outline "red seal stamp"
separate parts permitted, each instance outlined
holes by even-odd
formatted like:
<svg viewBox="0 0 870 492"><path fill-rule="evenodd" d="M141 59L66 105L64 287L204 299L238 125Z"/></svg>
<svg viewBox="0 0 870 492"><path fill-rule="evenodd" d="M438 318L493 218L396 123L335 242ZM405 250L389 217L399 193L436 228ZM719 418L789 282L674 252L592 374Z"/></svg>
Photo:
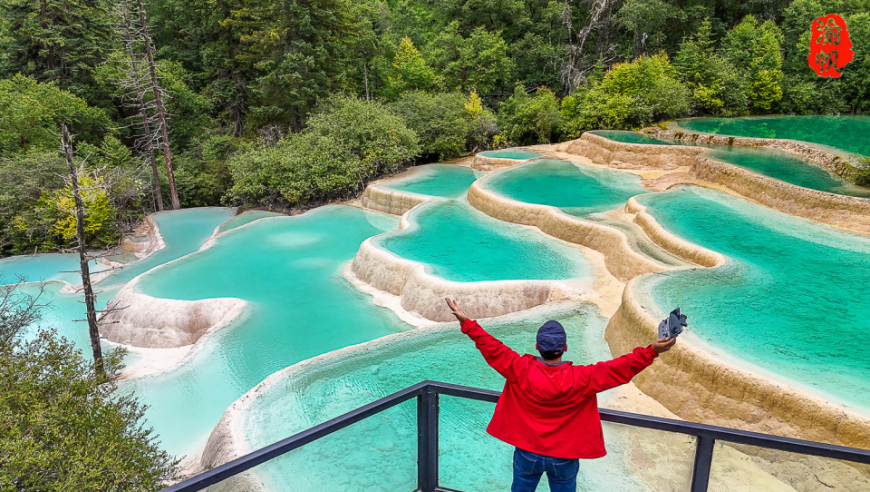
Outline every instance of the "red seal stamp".
<svg viewBox="0 0 870 492"><path fill-rule="evenodd" d="M854 53L846 24L843 18L836 14L830 14L813 20L811 28L810 51L808 58L809 66L821 77L831 77L836 78L841 76L839 70L854 59Z"/></svg>

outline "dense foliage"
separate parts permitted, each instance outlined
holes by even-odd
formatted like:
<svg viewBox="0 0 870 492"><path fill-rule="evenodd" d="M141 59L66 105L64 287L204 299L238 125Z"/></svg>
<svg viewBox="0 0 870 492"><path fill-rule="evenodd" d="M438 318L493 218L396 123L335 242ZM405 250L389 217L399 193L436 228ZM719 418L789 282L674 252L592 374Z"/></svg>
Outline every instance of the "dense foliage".
<svg viewBox="0 0 870 492"><path fill-rule="evenodd" d="M0 287L0 429L0 487L4 490L61 490L96 491L159 490L164 482L175 475L177 463L159 448L150 430L143 427L143 408L132 396L117 394L114 376L105 381L96 377L93 367L71 343L50 330L39 331L35 336L24 337L26 328L38 321L38 300L19 293L14 286ZM116 352L106 357L111 374L117 374L120 354Z"/></svg>
<svg viewBox="0 0 870 492"><path fill-rule="evenodd" d="M358 193L369 179L409 164L457 157L488 148L565 140L593 128L633 129L674 118L699 115L733 116L775 113L865 113L870 111L870 0L778 0L771 2L640 0L579 1L381 0L158 0L146 6L162 85L165 89L176 184L184 206L224 205L301 207ZM112 211L104 217L118 230L155 207L148 153L141 146L127 73L131 50L141 49L141 41L125 45L118 10L122 0L8 0L0 6L0 171L13 188L0 191L0 255L66 245L50 200L64 185L54 177L33 178L32 168L54 169L58 124L67 123L76 135L77 155L103 181ZM849 27L855 58L839 79L819 79L807 64L811 20L832 11L843 15ZM162 151L155 154L164 195L169 192ZM100 234L98 241L109 244L112 234ZM145 92L142 104L152 104L152 96Z"/></svg>
<svg viewBox="0 0 870 492"><path fill-rule="evenodd" d="M369 102L350 96L340 96L324 101L302 132L288 136L275 143L259 143L249 149L238 152L230 159L229 165L235 183L231 191L233 197L246 203L282 206L346 198L363 189L369 180L386 172L393 172L420 152L416 135L382 103Z"/></svg>

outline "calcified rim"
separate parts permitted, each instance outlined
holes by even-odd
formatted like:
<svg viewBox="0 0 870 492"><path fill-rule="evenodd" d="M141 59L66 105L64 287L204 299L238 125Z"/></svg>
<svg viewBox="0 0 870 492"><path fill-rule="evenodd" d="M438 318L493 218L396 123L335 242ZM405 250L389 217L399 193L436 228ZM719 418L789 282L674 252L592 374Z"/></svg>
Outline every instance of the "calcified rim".
<svg viewBox="0 0 870 492"><path fill-rule="evenodd" d="M425 201L403 214L400 229L365 239L351 264L351 270L356 278L348 279L361 281L376 289L398 297L402 308L432 321L448 321L452 316L440 300L444 297L452 294L461 305L464 298L473 299L483 297L494 299L483 306L470 306L469 315L476 318L489 318L527 309L566 298L579 298L588 294L593 279L535 280L503 280L468 282L461 282L444 279L431 273L429 265L404 258L386 249L379 243L399 233L410 233L421 229L417 216L429 207L450 202L446 198L428 197ZM421 296L420 291L427 292L432 295Z"/></svg>
<svg viewBox="0 0 870 492"><path fill-rule="evenodd" d="M413 167L399 174L379 179L368 184L359 199L364 208L395 215L403 216L414 207L432 199L436 199L441 197L405 191L389 187L413 179L433 166L453 166L466 168L476 174L486 172L474 168L470 165L441 163L433 163Z"/></svg>
<svg viewBox="0 0 870 492"><path fill-rule="evenodd" d="M667 369L661 367L635 380L638 386L672 411L687 419L709 420L726 412L729 402L734 408L751 404L781 424L777 426L765 421L753 423L742 420L743 427L762 432L770 432L772 427L779 427L777 434L787 434L792 437L837 443L857 447L870 447L870 419L801 389L783 376L783 381L728 363L705 348L691 337L687 337L677 348L661 357ZM639 284L649 277L645 275L631 280L626 286L620 308L608 324L605 337L612 348L630 344L631 340L642 340L656 335L658 323L638 299ZM697 258L698 262L705 261L706 267L715 268L725 264L726 256L698 246L666 230L646 211L646 207L632 197L627 205L636 211L640 226L660 246L682 256ZM697 411L675 407L672 386L661 383L677 372L688 374L688 379L700 385L715 398L726 399L715 408L698 407ZM722 393L722 381L733 383ZM798 425L797 431L788 425ZM621 344L618 339L630 341Z"/></svg>
<svg viewBox="0 0 870 492"><path fill-rule="evenodd" d="M676 268L661 263L632 249L624 232L612 227L568 214L557 207L523 202L506 197L486 188L487 183L504 173L521 167L533 165L537 162L526 162L509 168L496 171L474 182L469 189L468 200L471 205L482 212L496 219L536 227L547 235L593 249L603 254L608 270L615 276L623 281L645 273ZM573 162L556 159L575 165L579 165Z"/></svg>
<svg viewBox="0 0 870 492"><path fill-rule="evenodd" d="M703 119L708 117L695 117L669 121L665 125L667 130L679 131L686 135L704 136L709 138L722 137L727 140L734 138L733 144L743 146L763 146L800 155L800 153L793 150L788 150L787 146L779 147L785 144L790 144L797 148L803 148L822 152L832 159L836 157L842 160L854 157L856 154L833 146L793 139L757 137L738 136L721 133L702 132L688 129L680 125L680 121L687 121L697 119ZM780 118L784 115L760 115L741 118L760 119ZM660 127L652 127L660 130Z"/></svg>
<svg viewBox="0 0 870 492"><path fill-rule="evenodd" d="M778 211L826 224L833 227L864 235L870 235L870 199L832 193L797 186L708 156L709 148L688 145L670 146L619 142L586 132L580 139L590 145L596 145L608 151L640 152L646 155L691 157L691 172L695 179L684 179L672 185L691 184L710 187L720 186L725 188L728 192ZM776 146L784 142L790 145L792 140L772 140L764 145L751 145L744 142L745 146L791 152L809 164L832 171L806 155L789 148L780 148ZM816 154L831 155L804 145L803 147ZM719 144L730 137L711 135ZM745 142L765 140L743 138ZM794 146L800 146L803 142L796 142Z"/></svg>
<svg viewBox="0 0 870 492"><path fill-rule="evenodd" d="M223 302L244 303L235 316L225 318L211 327L192 344L176 347L154 348L136 346L107 340L112 343L142 356L141 360L126 368L121 378L130 380L155 376L182 366L187 363L198 350L210 339L212 334L224 328L236 326L246 319L248 302L242 299L234 298L214 298L197 301L187 301L155 298L140 292L137 287L140 280L145 276L208 250L216 244L217 238L243 229L263 221L281 219L292 219L333 205L325 205L294 216L284 216L264 217L225 231L219 230L224 223L217 225L208 240L197 250L148 270L135 277L125 284L115 296L115 299L127 297L144 300L149 303L157 303L165 301L176 303ZM156 369L142 372L139 368L152 364ZM180 357L177 352L185 346L189 349ZM159 359L169 357L168 363L161 363ZM159 232L155 221L155 231Z"/></svg>
<svg viewBox="0 0 870 492"><path fill-rule="evenodd" d="M509 149L498 149L501 150L511 150L515 149L524 150L537 154L537 157L530 157L523 159L518 159L504 158L485 156L482 152L475 154L471 166L474 170L489 171L513 166L533 160L545 157L538 152L527 147L518 147ZM484 151L487 152L494 152L499 150L493 151Z"/></svg>

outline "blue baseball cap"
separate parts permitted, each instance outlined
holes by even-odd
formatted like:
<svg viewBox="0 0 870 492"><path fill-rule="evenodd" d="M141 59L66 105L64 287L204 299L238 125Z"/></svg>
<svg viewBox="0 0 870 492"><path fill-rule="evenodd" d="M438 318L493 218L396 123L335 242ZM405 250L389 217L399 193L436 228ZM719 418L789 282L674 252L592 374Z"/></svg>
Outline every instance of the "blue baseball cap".
<svg viewBox="0 0 870 492"><path fill-rule="evenodd" d="M543 324L537 332L536 341L539 350L544 351L560 351L564 349L566 345L566 334L562 325L558 321L550 320Z"/></svg>

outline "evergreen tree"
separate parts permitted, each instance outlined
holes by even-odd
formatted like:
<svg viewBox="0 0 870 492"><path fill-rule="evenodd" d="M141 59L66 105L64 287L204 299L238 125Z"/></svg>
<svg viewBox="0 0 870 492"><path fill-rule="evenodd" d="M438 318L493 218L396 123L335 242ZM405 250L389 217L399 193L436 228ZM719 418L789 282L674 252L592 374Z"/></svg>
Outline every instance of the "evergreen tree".
<svg viewBox="0 0 870 492"><path fill-rule="evenodd" d="M84 97L88 96L88 87L92 82L92 69L102 61L114 45L107 0L8 0L2 3L0 14L3 18L0 40L0 74L7 77L20 73L40 81L54 81L62 88Z"/></svg>

